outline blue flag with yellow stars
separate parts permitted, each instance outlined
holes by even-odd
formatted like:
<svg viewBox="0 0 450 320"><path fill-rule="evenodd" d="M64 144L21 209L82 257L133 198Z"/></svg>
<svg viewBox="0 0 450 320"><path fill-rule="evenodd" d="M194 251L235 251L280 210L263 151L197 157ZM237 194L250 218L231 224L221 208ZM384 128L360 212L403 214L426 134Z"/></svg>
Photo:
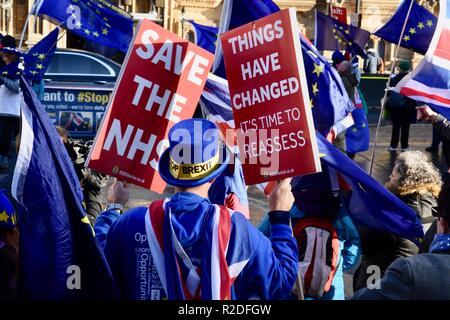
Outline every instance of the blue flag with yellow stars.
<svg viewBox="0 0 450 320"><path fill-rule="evenodd" d="M398 43L407 14L412 1L414 1L409 17L407 21L405 31L400 46L414 51L424 55L426 52L433 37L437 22L437 17L423 7L418 4L413 0L404 0L392 17L388 21L384 26L374 33L377 36L391 43Z"/></svg>
<svg viewBox="0 0 450 320"><path fill-rule="evenodd" d="M349 112L353 110L354 106L346 91L339 74L302 34L300 34L301 45L306 76L311 103L315 127L322 134L326 135L334 124L345 118Z"/></svg>
<svg viewBox="0 0 450 320"><path fill-rule="evenodd" d="M47 18L52 21L62 25L66 29L87 40L103 46L114 48L126 53L133 36L133 22L130 16L121 9L104 0L38 0L33 13Z"/></svg>
<svg viewBox="0 0 450 320"><path fill-rule="evenodd" d="M188 20L192 25L194 27L195 37L196 44L214 54L216 49L216 45L218 38L218 28L211 26L207 26L196 23L192 20Z"/></svg>
<svg viewBox="0 0 450 320"><path fill-rule="evenodd" d="M358 55L364 58L366 55L364 49L370 36L370 32L354 26L348 25L322 13L316 11L316 24L315 45L318 50L329 50L333 51L338 50L345 50L355 55Z"/></svg>
<svg viewBox="0 0 450 320"><path fill-rule="evenodd" d="M16 225L16 218L14 209L6 194L6 190L2 189L0 191L0 229L7 229L14 228Z"/></svg>
<svg viewBox="0 0 450 320"><path fill-rule="evenodd" d="M44 38L30 49L24 56L24 60L25 66L24 75L26 79L33 80L37 81L42 79L48 67L55 52L58 38L59 28L56 28Z"/></svg>

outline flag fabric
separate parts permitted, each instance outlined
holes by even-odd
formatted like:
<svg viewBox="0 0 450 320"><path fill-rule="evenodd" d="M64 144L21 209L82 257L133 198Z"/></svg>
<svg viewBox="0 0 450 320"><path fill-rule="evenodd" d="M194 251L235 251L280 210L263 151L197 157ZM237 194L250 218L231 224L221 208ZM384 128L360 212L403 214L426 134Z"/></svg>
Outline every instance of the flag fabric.
<svg viewBox="0 0 450 320"><path fill-rule="evenodd" d="M249 219L250 217L247 190L243 173L242 165L239 159L239 149L237 145L237 139L234 128L235 128L229 93L228 84L226 80L209 73L209 75L199 102L208 119L216 124L220 130L222 139L227 145L228 148L234 152L234 160L229 165L228 169L223 171L219 177L213 183L209 191L209 198L212 203L223 205L240 212Z"/></svg>
<svg viewBox="0 0 450 320"><path fill-rule="evenodd" d="M364 49L371 33L355 26L349 25L322 13L316 10L315 33L315 45L318 50L329 50L333 51L338 50L345 50L354 55L358 55L364 58L366 56Z"/></svg>
<svg viewBox="0 0 450 320"><path fill-rule="evenodd" d="M25 69L24 70L24 77L27 79L37 81L41 80L48 68L56 50L59 31L59 28L56 28L40 41L31 48L24 56Z"/></svg>
<svg viewBox="0 0 450 320"><path fill-rule="evenodd" d="M250 22L279 11L279 7L271 0L224 0L220 22L219 31L218 33L221 34L227 31L238 27ZM220 41L218 41L213 68L213 73L223 78L226 78L226 74Z"/></svg>
<svg viewBox="0 0 450 320"><path fill-rule="evenodd" d="M392 17L388 20L386 24L373 34L391 43L398 44L402 29L407 16L408 11L411 5L411 1L413 1L412 8L408 19L403 37L400 43L400 46L414 51L424 55L427 51L436 28L437 20L436 16L420 5L413 0L404 0Z"/></svg>
<svg viewBox="0 0 450 320"><path fill-rule="evenodd" d="M356 153L365 151L369 149L370 139L370 130L366 114L361 101L361 107L353 110L351 114L353 119L354 124L346 130L346 149L347 153L355 154ZM355 94L358 94L356 89Z"/></svg>
<svg viewBox="0 0 450 320"><path fill-rule="evenodd" d="M152 252L157 254L153 255L154 263L169 300L229 300L233 298L231 290L234 281L250 260L249 240L246 232L240 228L246 228L245 224L231 224L234 211L215 205L215 210L206 216L203 224L194 226L200 232L200 228L212 231L207 233L202 247L211 258L202 260L200 268L196 268L184 251L174 232L171 215L169 199L152 202L145 216L145 221L149 244Z"/></svg>
<svg viewBox="0 0 450 320"><path fill-rule="evenodd" d="M416 69L402 79L394 89L396 91L415 100L420 101L425 103L450 120L450 0L440 0L440 13L435 33L430 45L428 52Z"/></svg>
<svg viewBox="0 0 450 320"><path fill-rule="evenodd" d="M88 41L94 42L100 45L118 49L123 52L127 52L128 48L133 36L133 22L130 16L119 8L104 0L37 0L33 13L45 17L58 24L62 24L65 28Z"/></svg>
<svg viewBox="0 0 450 320"><path fill-rule="evenodd" d="M70 159L61 140L39 100L26 80L22 76L20 83L22 92L21 105L21 141L12 184L12 194L19 204L18 214L20 241L21 280L25 297L31 299L45 300L78 299L106 299L115 297L115 291L110 271L102 251L94 237L93 231L82 204L82 194L79 182Z"/></svg>
<svg viewBox="0 0 450 320"><path fill-rule="evenodd" d="M218 41L218 27L207 26L196 23L192 20L187 20L193 25L195 36L196 44L201 47L214 54L216 49L216 44Z"/></svg>
<svg viewBox="0 0 450 320"><path fill-rule="evenodd" d="M19 59L15 62L5 66L0 71L0 75L8 77L12 79L19 79L21 74L21 69L23 69L23 74L26 79L38 81L42 79L50 63L56 49L56 45L59 31L59 27L55 29L25 53L21 52L19 49L11 48L1 48L0 51L14 53ZM21 64L20 58L23 58L23 67Z"/></svg>
<svg viewBox="0 0 450 320"><path fill-rule="evenodd" d="M337 72L309 41L303 34L300 34L301 45L309 93L311 100L312 110L315 127L319 132L326 136L334 125L345 118L354 108L353 103L349 97L342 82L341 78Z"/></svg>

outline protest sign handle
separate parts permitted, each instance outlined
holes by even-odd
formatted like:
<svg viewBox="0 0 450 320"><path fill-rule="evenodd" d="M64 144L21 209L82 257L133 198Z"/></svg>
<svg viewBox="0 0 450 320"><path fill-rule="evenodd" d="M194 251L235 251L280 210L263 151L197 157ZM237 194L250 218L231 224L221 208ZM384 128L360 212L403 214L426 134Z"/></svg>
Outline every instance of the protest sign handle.
<svg viewBox="0 0 450 320"><path fill-rule="evenodd" d="M393 62L392 62L390 71L386 85L384 96L382 100L381 108L376 129L375 138L372 152L370 165L369 174L370 175L372 174L373 166L374 162L375 154L381 121L387 99L387 94L390 89L391 78L396 64L401 41L403 37L406 28L407 22L408 22L414 1L411 1L402 29L395 51L394 58Z"/></svg>

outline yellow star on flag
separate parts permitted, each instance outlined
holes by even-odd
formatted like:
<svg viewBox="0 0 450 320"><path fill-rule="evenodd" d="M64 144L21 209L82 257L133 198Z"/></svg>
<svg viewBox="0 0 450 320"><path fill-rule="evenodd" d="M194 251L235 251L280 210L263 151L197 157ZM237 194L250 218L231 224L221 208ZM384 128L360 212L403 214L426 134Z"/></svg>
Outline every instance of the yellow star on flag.
<svg viewBox="0 0 450 320"><path fill-rule="evenodd" d="M337 40L339 41L337 42L342 43L342 40L340 39Z"/></svg>
<svg viewBox="0 0 450 320"><path fill-rule="evenodd" d="M351 41L347 44L350 46L353 44Z"/></svg>
<svg viewBox="0 0 450 320"><path fill-rule="evenodd" d="M8 75L8 71L4 71L3 70L2 75Z"/></svg>
<svg viewBox="0 0 450 320"><path fill-rule="evenodd" d="M76 28L80 29L82 25L80 21L77 21L75 25L76 25Z"/></svg>
<svg viewBox="0 0 450 320"><path fill-rule="evenodd" d="M313 84L312 89L314 95L316 95L317 91L318 93L319 91L318 87L317 89L318 83L314 83L316 84Z"/></svg>
<svg viewBox="0 0 450 320"><path fill-rule="evenodd" d="M39 60L45 60L45 56L46 58L45 54L39 54L38 57Z"/></svg>
<svg viewBox="0 0 450 320"><path fill-rule="evenodd" d="M93 32L93 36L98 37L99 37L99 33L97 32Z"/></svg>
<svg viewBox="0 0 450 320"><path fill-rule="evenodd" d="M88 36L90 33L90 31L88 29L84 29L84 31Z"/></svg>
<svg viewBox="0 0 450 320"><path fill-rule="evenodd" d="M109 21L107 17L103 17L104 22L105 21Z"/></svg>
<svg viewBox="0 0 450 320"><path fill-rule="evenodd" d="M31 74L36 75L38 72L35 70L30 71Z"/></svg>
<svg viewBox="0 0 450 320"><path fill-rule="evenodd" d="M9 217L6 212L7 211L2 211L4 212L0 213L0 222L3 221L6 223L8 222Z"/></svg>
<svg viewBox="0 0 450 320"><path fill-rule="evenodd" d="M312 98L310 101L311 108L313 108L314 107L313 100Z"/></svg>
<svg viewBox="0 0 450 320"><path fill-rule="evenodd" d="M103 29L102 30L102 34L104 35L108 35L109 31L105 28Z"/></svg>
<svg viewBox="0 0 450 320"><path fill-rule="evenodd" d="M96 13L100 15L102 13L97 9L96 8Z"/></svg>
<svg viewBox="0 0 450 320"><path fill-rule="evenodd" d="M418 28L421 29L425 28L424 27L424 24L421 22L418 23Z"/></svg>
<svg viewBox="0 0 450 320"><path fill-rule="evenodd" d="M407 34L406 36L403 37L403 40L406 42L411 39L410 38Z"/></svg>
<svg viewBox="0 0 450 320"><path fill-rule="evenodd" d="M338 36L334 36L334 37L337 41L338 37Z"/></svg>
<svg viewBox="0 0 450 320"><path fill-rule="evenodd" d="M316 73L319 78L320 75L323 71L323 67L320 65L314 63L314 69L313 73Z"/></svg>
<svg viewBox="0 0 450 320"><path fill-rule="evenodd" d="M74 4L75 3L78 3L78 0L72 0Z"/></svg>
<svg viewBox="0 0 450 320"><path fill-rule="evenodd" d="M346 32L344 33L349 34L349 31L347 30L344 31Z"/></svg>
<svg viewBox="0 0 450 320"><path fill-rule="evenodd" d="M427 26L432 27L433 25L433 24L432 20L427 20Z"/></svg>
<svg viewBox="0 0 450 320"><path fill-rule="evenodd" d="M36 64L36 68L38 69L42 69L45 67L41 64Z"/></svg>
<svg viewBox="0 0 450 320"><path fill-rule="evenodd" d="M414 28L410 28L409 31L410 34L415 34L416 33L416 29Z"/></svg>

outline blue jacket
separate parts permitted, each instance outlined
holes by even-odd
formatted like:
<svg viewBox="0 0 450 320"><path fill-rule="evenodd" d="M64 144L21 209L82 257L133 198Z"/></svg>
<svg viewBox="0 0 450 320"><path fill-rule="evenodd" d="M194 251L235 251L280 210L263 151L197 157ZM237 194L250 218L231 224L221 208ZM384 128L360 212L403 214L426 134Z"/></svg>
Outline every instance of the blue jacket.
<svg viewBox="0 0 450 320"><path fill-rule="evenodd" d="M340 253L337 268L330 290L323 295L320 299L323 300L345 300L344 285L344 277L343 272L353 268L359 260L361 253L361 247L359 234L351 218L348 214L346 210L341 207L335 216L333 222L333 226L338 234ZM299 219L305 217L305 214L294 205L291 210L291 217L294 223ZM259 228L265 235L269 228L268 221L266 220L261 223Z"/></svg>
<svg viewBox="0 0 450 320"><path fill-rule="evenodd" d="M238 238L245 239L249 252L250 260L235 281L232 290L232 298L237 299L248 299L252 298L267 299L282 299L288 295L296 279L298 254L296 242L292 235L292 231L288 224L288 218L287 213L274 212L272 223L272 232L270 241L260 232L241 214L237 213L232 216L232 229L231 238ZM154 264L147 239L144 218L147 211L147 207L139 207L127 211L121 216L115 211L105 211L98 218L95 225L96 237L103 248L114 277L121 298L132 300L157 300L167 298ZM191 193L179 192L171 198L170 203L172 210L172 221L175 234L195 266L200 265L201 259L206 258L199 249L203 230L203 217L206 211L211 209L212 204L206 199ZM233 231L244 230L245 236L239 237L233 236ZM282 218L283 214L287 219Z"/></svg>

